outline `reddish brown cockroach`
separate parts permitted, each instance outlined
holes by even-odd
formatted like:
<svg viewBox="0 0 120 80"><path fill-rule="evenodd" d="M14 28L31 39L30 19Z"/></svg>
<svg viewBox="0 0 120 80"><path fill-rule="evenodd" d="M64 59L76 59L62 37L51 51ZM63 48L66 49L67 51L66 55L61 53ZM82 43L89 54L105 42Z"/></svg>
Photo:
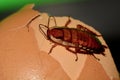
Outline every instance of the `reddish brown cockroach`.
<svg viewBox="0 0 120 80"><path fill-rule="evenodd" d="M107 47L101 44L100 40L96 37L98 37L102 35L98 35L92 31L86 28L79 24L78 23L77 28L69 28L68 26L70 23L71 21L69 16L68 18L68 22L67 20L65 25L61 27L57 26L56 20L55 17L52 17L54 19L55 25L54 27L50 28L49 25L51 17L49 17L48 19L48 23L47 25L41 24L39 24L39 29L42 34L43 34L46 39L54 43L54 44L51 48L49 52L50 53L52 52L53 48L54 48L58 45L60 45L66 48L66 50L67 50L75 54L76 55L76 59L75 59L77 62L78 58L77 54L79 53L82 54L87 54L92 55L98 60L100 60L93 55L95 54L103 54L101 55L105 56L104 52ZM47 30L47 32L44 31L42 27L45 27ZM35 18L31 20L28 24L30 24ZM39 17L38 15L37 17Z"/></svg>

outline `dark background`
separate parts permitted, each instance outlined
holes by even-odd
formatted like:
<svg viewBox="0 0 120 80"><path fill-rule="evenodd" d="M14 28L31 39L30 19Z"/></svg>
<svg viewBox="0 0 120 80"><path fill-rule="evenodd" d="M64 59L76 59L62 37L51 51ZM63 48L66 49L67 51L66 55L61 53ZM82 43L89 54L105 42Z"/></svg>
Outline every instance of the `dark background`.
<svg viewBox="0 0 120 80"><path fill-rule="evenodd" d="M71 3L59 4L40 6L35 6L34 10L35 9L39 10L41 12L46 12L50 14L50 15L59 16L70 16L74 18L78 19L86 23L87 24L92 26L100 32L103 36L110 49L115 62L118 70L120 73L120 51L119 53L120 47L120 29L120 1L118 0L103 0L99 1L95 0L96 1L84 2L80 3L78 2ZM13 13L17 11L18 9L8 11L0 12L0 20L4 19L4 18Z"/></svg>

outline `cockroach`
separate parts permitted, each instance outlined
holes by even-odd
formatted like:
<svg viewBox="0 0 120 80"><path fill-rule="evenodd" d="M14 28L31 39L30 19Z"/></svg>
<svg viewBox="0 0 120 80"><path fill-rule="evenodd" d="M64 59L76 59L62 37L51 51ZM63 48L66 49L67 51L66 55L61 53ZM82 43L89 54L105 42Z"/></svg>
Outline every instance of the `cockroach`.
<svg viewBox="0 0 120 80"><path fill-rule="evenodd" d="M102 45L102 44L98 38L98 37L102 35L98 35L94 32L79 24L76 25L76 28L71 28L67 26L71 23L71 20L69 16L68 19L65 24L64 26L57 26L56 20L54 16L50 16L48 19L48 23L47 25L41 24L39 24L39 29L41 33L42 33L45 38L55 44L53 45L52 46L49 52L50 53L51 53L53 49L54 48L58 45L60 45L66 48L66 50L67 50L76 55L76 57L75 61L79 60L78 59L78 55L77 57L78 52L80 54L85 54L92 55L95 59L99 60L101 60L94 55L95 54L103 54L101 55L105 56L104 51L105 53L105 48L108 48L104 45ZM50 22L51 18L53 18L55 25L56 26L50 27L49 26ZM35 18L30 21L28 25L36 18L40 16L36 16ZM46 28L46 33L44 29Z"/></svg>

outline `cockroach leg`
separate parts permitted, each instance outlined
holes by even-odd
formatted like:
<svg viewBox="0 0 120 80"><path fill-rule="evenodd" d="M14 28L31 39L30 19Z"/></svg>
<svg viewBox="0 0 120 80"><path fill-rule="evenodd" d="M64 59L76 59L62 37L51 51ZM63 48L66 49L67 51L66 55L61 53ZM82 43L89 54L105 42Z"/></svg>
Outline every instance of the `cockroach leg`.
<svg viewBox="0 0 120 80"><path fill-rule="evenodd" d="M68 20L65 25L65 27L69 27L68 26L71 22L70 16L69 15Z"/></svg>
<svg viewBox="0 0 120 80"><path fill-rule="evenodd" d="M57 25L56 20L54 16L53 17L55 24L56 27Z"/></svg>
<svg viewBox="0 0 120 80"><path fill-rule="evenodd" d="M86 28L79 24L78 23L77 28L80 29L82 31L87 32L93 35L100 37L102 35L98 35L94 32Z"/></svg>
<svg viewBox="0 0 120 80"><path fill-rule="evenodd" d="M50 24L50 20L52 17L55 23L56 28L57 26L56 20L54 16L50 16L48 19L48 26L47 24L48 28Z"/></svg>
<svg viewBox="0 0 120 80"><path fill-rule="evenodd" d="M48 54L50 54L52 52L53 48L54 48L58 45L56 44L52 45L52 46Z"/></svg>
<svg viewBox="0 0 120 80"><path fill-rule="evenodd" d="M101 54L104 56L107 56L102 52Z"/></svg>
<svg viewBox="0 0 120 80"><path fill-rule="evenodd" d="M78 56L76 52L75 56L76 54L76 57L75 61L78 61Z"/></svg>
<svg viewBox="0 0 120 80"><path fill-rule="evenodd" d="M105 45L101 45L105 48L109 48Z"/></svg>
<svg viewBox="0 0 120 80"><path fill-rule="evenodd" d="M72 50L68 47L66 47L67 50L75 54L76 58L75 61L79 60L78 59L78 56L76 51Z"/></svg>
<svg viewBox="0 0 120 80"><path fill-rule="evenodd" d="M86 51L79 51L79 53L89 54L93 56L93 57L99 61L100 61L100 59L96 57L92 52L92 54Z"/></svg>
<svg viewBox="0 0 120 80"><path fill-rule="evenodd" d="M98 59L94 54L91 54L93 57L99 61L100 61L99 57Z"/></svg>

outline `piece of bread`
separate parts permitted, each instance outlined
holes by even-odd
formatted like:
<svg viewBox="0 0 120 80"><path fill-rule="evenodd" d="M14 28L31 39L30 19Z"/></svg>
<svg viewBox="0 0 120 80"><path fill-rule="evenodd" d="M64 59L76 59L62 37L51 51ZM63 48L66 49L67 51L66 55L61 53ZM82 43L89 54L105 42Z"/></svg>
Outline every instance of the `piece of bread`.
<svg viewBox="0 0 120 80"><path fill-rule="evenodd" d="M27 5L19 11L10 16L2 21L0 24L0 80L119 80L119 76L117 70L110 52L109 48L106 48L104 54L105 52L106 56L104 56L100 54L95 55L96 57L100 59L100 61L96 60L93 56L82 54L78 54L78 61L75 61L76 56L69 51L65 49L65 47L59 45L52 50L51 54L47 54L51 48L53 44L53 43L46 39L43 35L39 30L39 24L42 24L47 25L48 23L48 19L49 17L47 13L41 13L32 9L34 5ZM67 26L70 27L76 28L76 24L80 24L99 35L101 34L93 28L91 26L87 25L81 21L71 18L71 23ZM58 26L64 26L66 22L68 19L68 17L55 17L57 25ZM53 19L51 17L50 23L50 27L54 26L55 24ZM103 45L107 45L102 37L99 37L99 38ZM30 22L36 15L40 15L40 16L31 22ZM29 27L29 31L28 32L28 27L26 26L30 21ZM43 30L47 30L45 29L43 28Z"/></svg>

